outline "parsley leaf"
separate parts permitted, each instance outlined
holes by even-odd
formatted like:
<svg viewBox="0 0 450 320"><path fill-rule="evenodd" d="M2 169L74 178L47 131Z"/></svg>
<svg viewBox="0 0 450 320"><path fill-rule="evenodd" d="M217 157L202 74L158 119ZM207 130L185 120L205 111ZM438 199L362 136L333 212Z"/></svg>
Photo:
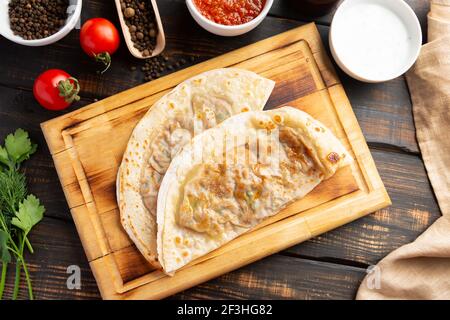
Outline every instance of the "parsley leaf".
<svg viewBox="0 0 450 320"><path fill-rule="evenodd" d="M33 195L29 195L23 202L19 204L19 210L14 214L16 215L11 221L12 224L27 233L38 223L42 220L45 210L44 206L40 205L40 201Z"/></svg>
<svg viewBox="0 0 450 320"><path fill-rule="evenodd" d="M5 140L5 144L6 150L9 156L9 159L16 164L20 164L23 160L29 159L30 155L36 151L37 146L36 144L32 144L30 140L27 132L20 128L15 131L15 134L9 134ZM0 150L0 154L4 156L4 152Z"/></svg>
<svg viewBox="0 0 450 320"><path fill-rule="evenodd" d="M2 230L0 230L0 260L2 263L6 263L6 264L11 262L11 256L10 254L7 246L8 242L8 233Z"/></svg>
<svg viewBox="0 0 450 320"><path fill-rule="evenodd" d="M1 146L0 147L0 163L2 163L8 166L10 165L10 162L7 150Z"/></svg>

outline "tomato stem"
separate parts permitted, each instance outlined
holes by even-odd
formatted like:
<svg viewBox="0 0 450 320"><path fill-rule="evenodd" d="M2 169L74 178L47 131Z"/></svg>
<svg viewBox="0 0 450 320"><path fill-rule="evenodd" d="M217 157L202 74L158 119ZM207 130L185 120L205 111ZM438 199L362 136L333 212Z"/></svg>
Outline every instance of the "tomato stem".
<svg viewBox="0 0 450 320"><path fill-rule="evenodd" d="M80 87L79 82L76 78L70 77L69 78L65 80L61 80L58 84L59 96L65 99L66 102L70 104L71 103L75 101L79 101L80 100L80 96L78 94L80 90Z"/></svg>
<svg viewBox="0 0 450 320"><path fill-rule="evenodd" d="M94 53L94 57L97 62L101 62L105 67L101 72L100 70L100 74L104 73L110 68L112 60L110 54L107 52L101 52L103 53L95 54Z"/></svg>

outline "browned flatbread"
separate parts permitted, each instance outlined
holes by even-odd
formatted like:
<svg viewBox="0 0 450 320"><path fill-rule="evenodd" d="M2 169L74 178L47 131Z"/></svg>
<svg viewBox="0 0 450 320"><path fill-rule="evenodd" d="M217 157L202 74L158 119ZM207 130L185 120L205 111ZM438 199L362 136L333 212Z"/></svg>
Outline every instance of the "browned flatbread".
<svg viewBox="0 0 450 320"><path fill-rule="evenodd" d="M128 143L117 178L117 195L121 218L121 223L131 239L146 259L158 268L156 241L156 204L160 184L173 157L194 136L232 116L241 112L255 110L262 110L274 87L274 82L249 71L230 68L209 71L183 82L156 103L136 126Z"/></svg>
<svg viewBox="0 0 450 320"><path fill-rule="evenodd" d="M157 209L158 241L157 245L159 260L166 273L171 274L193 260L219 247L251 229L266 219L276 214L292 202L305 196L324 180L334 175L337 169L353 160L338 139L321 123L302 111L289 107L268 111L255 111L233 116L216 127L208 130L193 138L173 160L163 179L159 192Z"/></svg>

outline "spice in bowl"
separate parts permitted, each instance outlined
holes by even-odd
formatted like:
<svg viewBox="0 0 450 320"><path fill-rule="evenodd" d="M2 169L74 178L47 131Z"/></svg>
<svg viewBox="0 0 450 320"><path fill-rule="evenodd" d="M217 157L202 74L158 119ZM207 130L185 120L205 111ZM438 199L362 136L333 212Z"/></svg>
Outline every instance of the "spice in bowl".
<svg viewBox="0 0 450 320"><path fill-rule="evenodd" d="M133 0L120 0L121 8L125 22L129 30L135 48L141 52L144 57L150 57L156 45L156 38L158 33L155 16L155 13L151 4L149 1Z"/></svg>
<svg viewBox="0 0 450 320"><path fill-rule="evenodd" d="M261 13L265 5L266 0L230 0L226 1L220 0L194 0L194 3L203 16L212 21L219 24L231 26L244 24L253 20Z"/></svg>
<svg viewBox="0 0 450 320"><path fill-rule="evenodd" d="M21 37L26 40L33 40L46 38L58 32L65 24L68 17L67 11L69 4L69 0L10 0L8 12L9 13L10 27L14 34Z"/></svg>

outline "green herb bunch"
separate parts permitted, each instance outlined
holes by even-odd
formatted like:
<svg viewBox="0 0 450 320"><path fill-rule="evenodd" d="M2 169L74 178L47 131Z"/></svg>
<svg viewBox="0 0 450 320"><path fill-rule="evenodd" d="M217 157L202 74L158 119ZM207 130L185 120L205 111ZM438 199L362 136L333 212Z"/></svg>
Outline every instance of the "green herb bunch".
<svg viewBox="0 0 450 320"><path fill-rule="evenodd" d="M4 146L0 145L0 261L2 265L2 269L0 281L0 300L2 299L5 286L7 271L10 263L15 259L15 279L12 299L17 299L20 285L22 268L25 275L28 291L29 298L33 300L33 294L32 285L27 265L24 258L25 246L31 254L34 251L28 238L29 233L34 226L42 220L45 209L34 195L27 195L26 180L24 175L20 170L20 165L26 160L36 151L37 145L32 143L29 138L28 133L22 129L18 129L15 133L7 136L4 143Z"/></svg>

